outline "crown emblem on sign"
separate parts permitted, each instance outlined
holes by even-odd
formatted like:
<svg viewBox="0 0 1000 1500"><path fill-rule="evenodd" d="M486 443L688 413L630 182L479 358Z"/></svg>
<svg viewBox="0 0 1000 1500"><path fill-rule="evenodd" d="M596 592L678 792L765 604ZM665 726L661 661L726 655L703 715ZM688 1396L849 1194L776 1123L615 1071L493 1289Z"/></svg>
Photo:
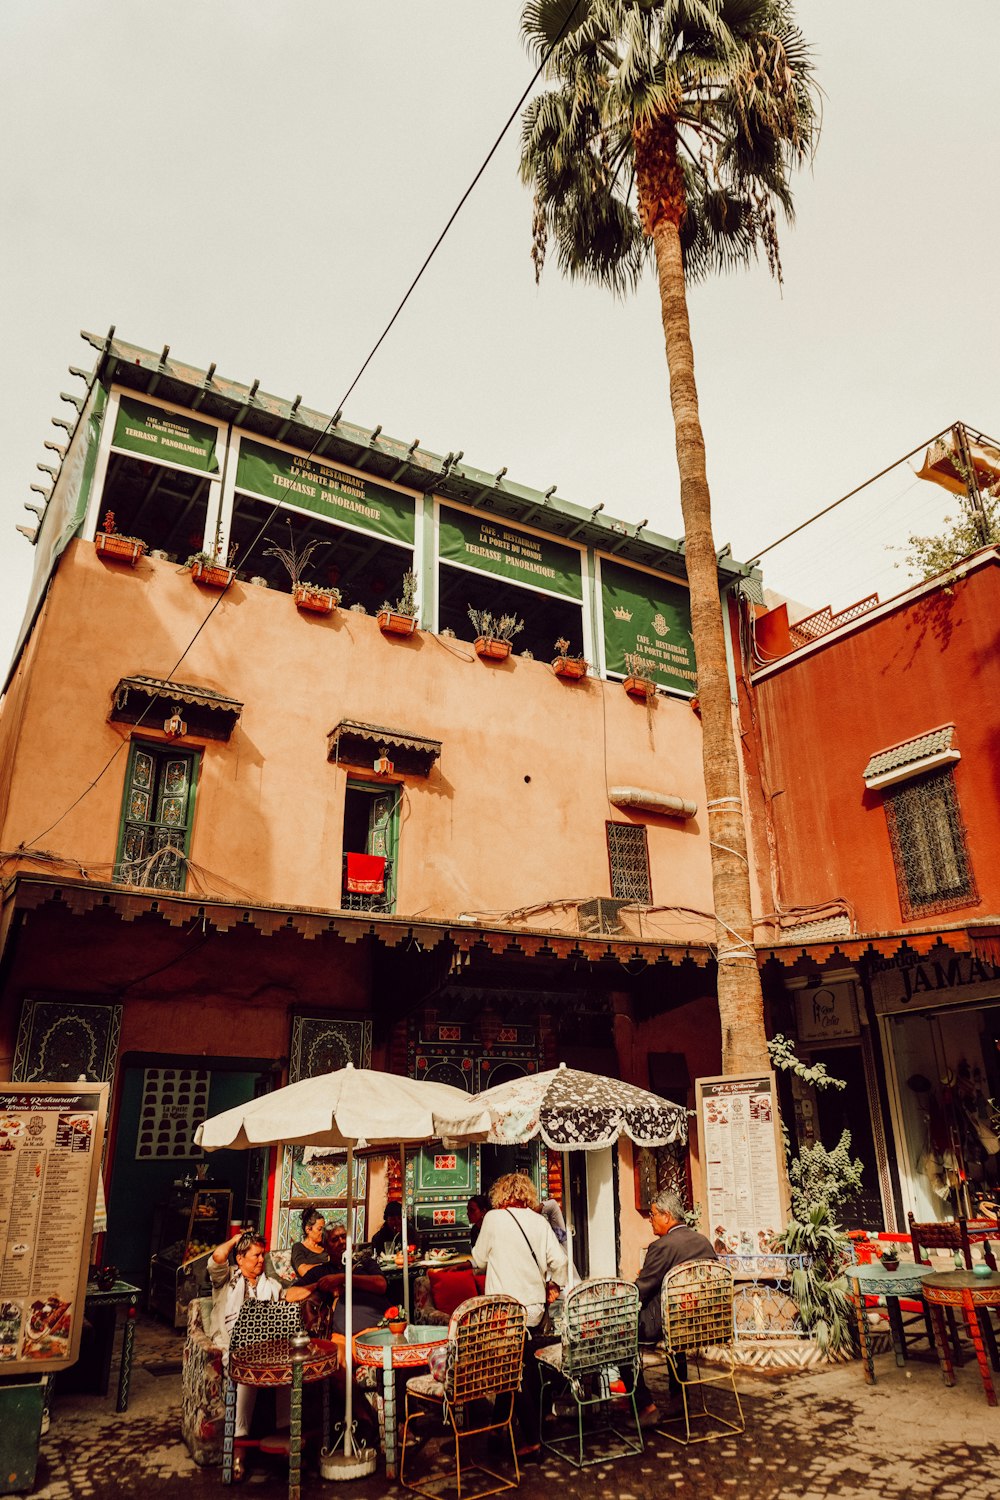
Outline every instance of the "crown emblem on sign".
<svg viewBox="0 0 1000 1500"><path fill-rule="evenodd" d="M613 613L617 619L625 621L631 621L632 617L632 612L623 605L614 606Z"/></svg>

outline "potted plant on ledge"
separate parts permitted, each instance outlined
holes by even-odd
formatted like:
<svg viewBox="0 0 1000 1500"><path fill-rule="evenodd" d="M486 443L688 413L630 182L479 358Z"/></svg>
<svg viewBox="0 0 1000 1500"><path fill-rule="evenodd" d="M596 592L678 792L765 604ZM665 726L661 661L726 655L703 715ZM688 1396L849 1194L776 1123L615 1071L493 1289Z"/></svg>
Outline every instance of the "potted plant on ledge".
<svg viewBox="0 0 1000 1500"><path fill-rule="evenodd" d="M232 582L235 576L235 568L221 561L217 555L206 551L202 551L188 557L186 564L194 581L208 587L224 591Z"/></svg>
<svg viewBox="0 0 1000 1500"><path fill-rule="evenodd" d="M146 552L147 545L143 540L118 533L115 528L115 517L113 511L107 510L102 523L102 530L95 535L95 550L102 556L124 562L134 567L139 558Z"/></svg>
<svg viewBox="0 0 1000 1500"><path fill-rule="evenodd" d="M324 614L331 614L342 600L339 588L306 582L302 578L302 571L316 549L322 545L318 539L310 539L300 549L297 545L289 524L289 540L287 548L274 543L264 549L264 556L276 556L287 569L292 585L292 595L296 607L303 611Z"/></svg>
<svg viewBox="0 0 1000 1500"><path fill-rule="evenodd" d="M393 606L389 601L384 601L377 615L377 624L384 633L402 636L408 636L414 633L417 624L416 611L416 577L413 571L409 570L403 574L401 595Z"/></svg>
<svg viewBox="0 0 1000 1500"><path fill-rule="evenodd" d="M557 653L551 664L552 670L556 676L567 680L581 680L587 676L589 669L589 665L586 659L581 655L571 655L569 649L569 640L560 637L554 644L554 648Z"/></svg>
<svg viewBox="0 0 1000 1500"><path fill-rule="evenodd" d="M637 700L647 703L654 697L656 688L651 676L652 664L638 653L627 651L624 655L626 674L623 685L627 694Z"/></svg>
<svg viewBox="0 0 1000 1500"><path fill-rule="evenodd" d="M512 615L503 615L498 618L488 611L477 610L469 606L468 614L477 633L474 645L475 653L483 659L500 661L510 657L514 636L524 629L524 621Z"/></svg>

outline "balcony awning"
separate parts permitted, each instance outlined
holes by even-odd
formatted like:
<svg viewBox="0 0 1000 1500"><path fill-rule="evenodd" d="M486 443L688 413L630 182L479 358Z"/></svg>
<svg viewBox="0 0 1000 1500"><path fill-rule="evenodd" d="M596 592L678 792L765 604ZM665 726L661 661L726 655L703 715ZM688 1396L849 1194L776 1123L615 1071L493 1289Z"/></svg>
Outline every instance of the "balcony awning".
<svg viewBox="0 0 1000 1500"><path fill-rule="evenodd" d="M242 712L243 704L235 699L209 688L141 675L120 678L114 691L110 719L135 724L141 719L151 727L162 727L158 719L169 717L175 706L181 706L190 732L203 737L227 740Z"/></svg>
<svg viewBox="0 0 1000 1500"><path fill-rule="evenodd" d="M400 771L427 776L434 762L441 756L442 743L437 740L405 733L387 727L344 719L328 735L328 760L369 768L383 747Z"/></svg>

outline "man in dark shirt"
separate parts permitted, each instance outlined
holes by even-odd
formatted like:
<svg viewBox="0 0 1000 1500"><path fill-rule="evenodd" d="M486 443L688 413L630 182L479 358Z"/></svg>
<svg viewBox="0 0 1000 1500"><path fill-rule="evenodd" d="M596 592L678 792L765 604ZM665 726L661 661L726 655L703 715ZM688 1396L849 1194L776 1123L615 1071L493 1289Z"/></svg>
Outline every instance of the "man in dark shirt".
<svg viewBox="0 0 1000 1500"><path fill-rule="evenodd" d="M639 1337L641 1343L656 1343L662 1339L661 1287L665 1274L676 1266L693 1261L718 1260L716 1252L707 1237L686 1225L683 1207L678 1197L670 1192L662 1192L653 1201L650 1208L650 1219L655 1238L647 1249L643 1265L636 1282L640 1296L640 1314ZM640 1369L636 1383L636 1396L641 1418L654 1423L659 1415ZM677 1396L679 1389L672 1368L668 1365L671 1397ZM682 1377L686 1373L682 1354L677 1360Z"/></svg>

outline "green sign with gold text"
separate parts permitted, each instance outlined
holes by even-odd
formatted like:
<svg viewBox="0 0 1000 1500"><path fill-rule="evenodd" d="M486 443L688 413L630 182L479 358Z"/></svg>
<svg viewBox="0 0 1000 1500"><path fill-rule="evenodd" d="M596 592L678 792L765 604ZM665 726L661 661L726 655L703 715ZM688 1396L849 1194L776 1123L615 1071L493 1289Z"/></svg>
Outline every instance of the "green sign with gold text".
<svg viewBox="0 0 1000 1500"><path fill-rule="evenodd" d="M219 466L216 450L217 427L196 420L185 413L177 413L122 395L120 399L112 446L152 459L163 461L208 474L218 474Z"/></svg>
<svg viewBox="0 0 1000 1500"><path fill-rule="evenodd" d="M691 693L696 690L696 671L691 629L689 594L686 586L601 558L601 586L606 665L608 671L628 675L625 653L633 653L643 660L642 675L666 688Z"/></svg>
<svg viewBox="0 0 1000 1500"><path fill-rule="evenodd" d="M241 439L236 488L270 501L291 504L361 530L412 546L415 534L415 503L412 497L322 461Z"/></svg>
<svg viewBox="0 0 1000 1500"><path fill-rule="evenodd" d="M442 507L440 512L439 545L442 560L494 575L511 582L582 601L581 554L574 549L515 528L499 520Z"/></svg>

